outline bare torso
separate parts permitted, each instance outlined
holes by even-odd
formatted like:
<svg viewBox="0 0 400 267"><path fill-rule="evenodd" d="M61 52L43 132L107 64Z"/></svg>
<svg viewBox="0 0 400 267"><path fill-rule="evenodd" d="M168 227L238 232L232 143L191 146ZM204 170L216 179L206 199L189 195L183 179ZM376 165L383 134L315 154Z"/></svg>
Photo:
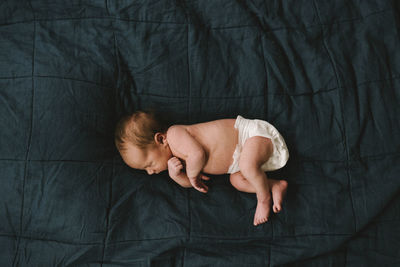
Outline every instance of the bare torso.
<svg viewBox="0 0 400 267"><path fill-rule="evenodd" d="M205 173L218 175L227 173L230 165L232 164L233 160L232 156L238 142L238 131L234 127L235 119L223 119L190 125L182 125L198 143L200 143L206 154L206 163L203 169L204 174ZM180 155L176 155L174 156L180 157Z"/></svg>

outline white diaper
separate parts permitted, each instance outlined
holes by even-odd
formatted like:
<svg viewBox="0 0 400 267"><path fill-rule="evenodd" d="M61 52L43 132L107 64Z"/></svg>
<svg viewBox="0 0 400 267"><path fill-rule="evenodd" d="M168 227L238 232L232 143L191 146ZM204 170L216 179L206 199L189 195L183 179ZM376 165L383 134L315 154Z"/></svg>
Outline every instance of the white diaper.
<svg viewBox="0 0 400 267"><path fill-rule="evenodd" d="M260 136L265 137L271 139L273 146L273 153L271 157L261 167L263 171L270 171L279 169L283 167L287 162L289 157L289 153L284 139L274 126L267 122L262 120L251 120L243 118L239 115L236 120L234 127L238 130L238 143L234 152L233 157L233 163L229 168L228 173L234 173L240 171L239 164L239 160L243 145L248 138L255 136Z"/></svg>

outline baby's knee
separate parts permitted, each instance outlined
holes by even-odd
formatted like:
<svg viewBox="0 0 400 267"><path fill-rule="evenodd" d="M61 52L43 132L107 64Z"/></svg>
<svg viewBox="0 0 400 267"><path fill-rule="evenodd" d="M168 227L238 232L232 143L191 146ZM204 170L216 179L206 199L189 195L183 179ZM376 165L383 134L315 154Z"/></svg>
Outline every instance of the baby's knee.
<svg viewBox="0 0 400 267"><path fill-rule="evenodd" d="M239 188L240 187L242 183L244 178L242 176L240 173L241 172L238 172L230 174L230 182L235 188Z"/></svg>
<svg viewBox="0 0 400 267"><path fill-rule="evenodd" d="M237 183L238 178L237 175L239 173L231 173L230 176L230 183L235 187L237 186L235 186Z"/></svg>
<svg viewBox="0 0 400 267"><path fill-rule="evenodd" d="M256 163L255 162L242 160L239 164L240 171L244 177L254 177L259 175L262 170L261 170L260 166Z"/></svg>

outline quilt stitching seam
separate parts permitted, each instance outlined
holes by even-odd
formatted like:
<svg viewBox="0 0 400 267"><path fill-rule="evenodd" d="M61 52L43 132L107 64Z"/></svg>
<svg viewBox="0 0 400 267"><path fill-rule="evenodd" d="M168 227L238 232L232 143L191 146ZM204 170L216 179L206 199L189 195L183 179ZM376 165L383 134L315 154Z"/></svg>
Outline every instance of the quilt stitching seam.
<svg viewBox="0 0 400 267"><path fill-rule="evenodd" d="M336 237L334 236L343 237L349 237L353 236L353 233L336 233L334 234L323 233L319 234L310 234L288 235L276 236L267 240L265 238L270 236L245 236L233 238L222 236L193 235L192 237L196 239L218 240L229 241L236 241L238 240L243 241L248 240L269 241L279 239L291 238L295 238L324 237L329 236ZM23 239L31 240L35 240L47 242L55 242L73 245L89 246L90 245L96 246L101 246L104 242L93 242L83 243L73 242L62 240L48 239L29 236L18 236L11 234L4 233L0 233L0 237L4 236L12 238L19 237ZM160 240L183 239L187 237L185 234L180 236L173 236L162 238L135 239L110 242L109 245L116 245L124 243L134 242L151 241ZM394 222L398 222L398 220L393 220Z"/></svg>
<svg viewBox="0 0 400 267"><path fill-rule="evenodd" d="M115 173L115 158L113 157L111 162L112 166L112 171L111 176L109 179L110 182L108 190L109 194L109 201L106 212L106 230L102 244L103 244L102 253L101 263L100 266L102 267L104 263L106 251L107 250L108 240L110 232L109 230L110 224L110 218L112 202L112 184ZM115 21L111 22L113 24L112 29L113 34L114 54L115 54L114 58L116 58L116 65L115 65L118 71L117 80L115 81L114 88L118 88L119 81L120 77L119 72L119 63L117 55L117 43L115 31L114 32L116 21L114 20ZM108 0L105 1L107 13L110 14L109 12L108 5ZM114 103L116 103L116 99L118 98L118 93L116 89L115 91L115 98Z"/></svg>
<svg viewBox="0 0 400 267"><path fill-rule="evenodd" d="M84 243L74 242L63 240L59 240L43 238L29 236L25 236L23 235L19 236L12 234L4 233L0 233L0 237L4 237L15 238L19 237L22 239L39 241L48 242L62 243L67 245L90 246L102 246L103 242L90 242ZM182 239L187 237L183 235L181 236L174 236L162 238L156 238L140 239L124 240L111 242L107 243L112 246L118 245L123 243L136 242L151 241L155 241L177 239Z"/></svg>
<svg viewBox="0 0 400 267"><path fill-rule="evenodd" d="M21 239L23 224L24 203L25 199L25 188L27 177L28 171L29 155L31 146L32 138L34 110L34 72L35 54L36 32L36 22L34 19L33 27L33 31L32 54L32 78L31 82L32 86L31 93L32 91L31 102L31 112L30 125L27 150L25 156L24 177L23 175L22 188L21 206L20 217L20 223L19 234L17 239L17 243L13 259L12 266L16 266L17 255L19 254L19 251ZM34 17L35 19L35 14L30 0L29 3Z"/></svg>
<svg viewBox="0 0 400 267"><path fill-rule="evenodd" d="M261 46L261 50L263 58L263 63L265 74L265 81L264 96L263 94L264 100L264 114L265 118L268 118L268 106L269 108L268 101L268 80L269 82L268 77L269 77L268 72L265 61L266 61L265 55L264 51L263 40L262 32L259 31L259 35Z"/></svg>
<svg viewBox="0 0 400 267"><path fill-rule="evenodd" d="M321 89L316 91L293 94L287 93L265 93L269 95L282 96L293 96L293 97L314 95L322 93L328 93L340 89L348 88L348 86L337 86L337 87L326 89ZM78 79L69 77L50 75L35 75L32 77L45 78L63 79L70 80L88 83L105 88L110 88L110 85L101 84L91 81ZM263 96L265 95L246 95L242 96L215 97L207 96L191 96L192 99L205 99L203 98L212 99L233 99L254 98ZM384 79L373 80L365 81L359 83L354 86L356 87L363 86L367 84L377 83L382 82L391 81L400 79L400 76L391 76L390 78ZM168 98L179 99L184 99L189 97L187 96L167 96L148 93L144 95L142 92L141 96L148 96ZM32 78L31 74L26 76L2 77L0 77L0 80L13 79L23 79Z"/></svg>
<svg viewBox="0 0 400 267"><path fill-rule="evenodd" d="M343 127L344 143L346 154L346 160L345 162L346 166L346 170L349 188L349 194L351 202L351 209L353 214L354 230L355 231L357 231L357 220L354 208L354 202L352 194L351 176L349 170L349 161L350 157L349 153L348 142L346 133L346 129L344 115L343 99L342 98L341 90L338 91L342 123L343 123ZM325 49L331 62L332 66L335 76L338 87L341 88L341 84L333 57L330 52L327 45L324 34L324 27L321 27L322 32L323 46ZM317 16L319 21L322 22L316 2L313 0L313 5Z"/></svg>
<svg viewBox="0 0 400 267"><path fill-rule="evenodd" d="M113 163L112 165L112 173L110 179L109 177L110 183L108 190L109 189L109 200L108 206L106 212L106 230L102 244L103 245L102 252L101 266L103 266L105 255L109 233L110 215L111 206L112 200L112 183L115 172L115 167ZM114 164L114 160L113 158L113 162Z"/></svg>
<svg viewBox="0 0 400 267"><path fill-rule="evenodd" d="M43 21L73 20L77 20L82 19L82 20L95 19L100 19L119 20L124 21L141 23L158 24L165 24L184 25L189 24L187 22L183 23L176 22L162 21L155 21L147 20L147 21L131 19L123 18L115 16L114 17L108 16L100 16L96 17L94 16L92 17L79 17L57 18L46 18L26 20L17 21L8 23L4 23L0 24L0 26L6 26L23 23L30 23L36 21L36 22ZM271 28L268 32L284 30L293 29L291 30L302 29L306 29L314 27L328 26L336 24L349 23L359 20L362 20L369 17L382 13L388 12L392 12L392 9L382 9L384 10L379 10L368 14L361 17L347 19L335 21L331 23L322 23L316 24L311 24L304 27L286 27L274 28L276 29ZM258 25L234 25L236 26L216 27L209 27L209 29L214 30L220 30L236 28L249 27L261 27ZM190 24L195 24L191 23Z"/></svg>

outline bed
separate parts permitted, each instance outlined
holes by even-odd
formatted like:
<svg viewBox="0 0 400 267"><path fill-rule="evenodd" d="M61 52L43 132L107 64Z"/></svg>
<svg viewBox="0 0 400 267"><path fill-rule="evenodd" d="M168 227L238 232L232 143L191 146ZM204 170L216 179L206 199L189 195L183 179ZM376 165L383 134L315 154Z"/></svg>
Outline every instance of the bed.
<svg viewBox="0 0 400 267"><path fill-rule="evenodd" d="M22 1L2 0L0 7L0 266L400 266L400 3L394 0L308 1L155 0L80 1L42 0ZM114 145L113 132L119 117L149 107L160 111L176 123L188 124L238 116L266 120L275 126L285 138L291 157L284 168L267 174L270 178L287 180L289 185L282 212L272 216L268 223L254 227L252 222L256 205L256 195L237 191L230 184L228 175L211 176L208 194L181 187L169 179L166 172L151 176L143 171L131 169L124 164Z"/></svg>

